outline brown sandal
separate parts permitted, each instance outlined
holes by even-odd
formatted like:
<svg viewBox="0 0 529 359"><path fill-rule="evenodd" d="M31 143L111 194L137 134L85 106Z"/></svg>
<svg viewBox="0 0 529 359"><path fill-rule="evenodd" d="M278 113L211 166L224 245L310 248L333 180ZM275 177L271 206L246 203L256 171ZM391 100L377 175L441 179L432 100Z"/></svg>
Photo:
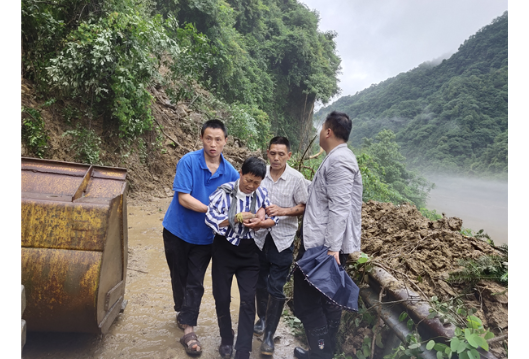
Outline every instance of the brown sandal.
<svg viewBox="0 0 529 359"><path fill-rule="evenodd" d="M197 335L193 332L186 334L180 339L180 343L184 346L186 353L190 355L200 355L202 352L201 344L199 343ZM200 350L195 350L197 349L190 347L193 345L197 345L195 346L200 347ZM186 344L190 342L191 342L192 341L191 345Z"/></svg>

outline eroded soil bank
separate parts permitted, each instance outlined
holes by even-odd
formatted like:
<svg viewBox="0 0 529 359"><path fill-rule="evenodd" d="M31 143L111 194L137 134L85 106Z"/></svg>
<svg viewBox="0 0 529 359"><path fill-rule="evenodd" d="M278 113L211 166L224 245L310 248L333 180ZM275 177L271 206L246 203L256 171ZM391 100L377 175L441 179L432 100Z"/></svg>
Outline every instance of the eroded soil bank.
<svg viewBox="0 0 529 359"><path fill-rule="evenodd" d="M24 359L52 358L57 359L120 358L171 359L188 357L179 341L184 332L176 327L169 272L165 259L162 236L162 220L171 198L160 199L155 198L151 201L128 203L128 218L129 258L125 298L128 304L123 314L119 315L107 334L103 336L72 333L38 333L28 332L27 341L22 353ZM220 358L217 349L220 343L220 339L211 287L211 273L209 267L205 279L205 291L196 332L203 347L202 358ZM280 338L273 358L291 358L295 346L299 344L282 321L276 333ZM234 279L231 310L235 330L236 329L239 303L238 290ZM259 349L261 342L254 336L251 358L255 359L259 358Z"/></svg>

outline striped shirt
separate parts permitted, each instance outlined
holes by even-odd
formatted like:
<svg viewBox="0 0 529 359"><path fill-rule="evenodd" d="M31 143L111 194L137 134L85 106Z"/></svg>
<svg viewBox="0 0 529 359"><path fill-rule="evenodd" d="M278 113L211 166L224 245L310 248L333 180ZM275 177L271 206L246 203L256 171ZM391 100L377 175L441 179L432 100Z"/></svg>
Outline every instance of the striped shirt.
<svg viewBox="0 0 529 359"><path fill-rule="evenodd" d="M265 187L268 191L271 203L283 208L289 208L294 207L299 204L306 204L308 197L308 186L304 177L301 173L292 168L287 164L285 170L275 183L270 174L270 167L268 164L266 175L261 183L261 187ZM258 247L262 250L266 239L266 235L270 232L279 253L292 245L298 226L298 216L281 216L278 224L270 228L260 229L255 232L255 241Z"/></svg>
<svg viewBox="0 0 529 359"><path fill-rule="evenodd" d="M254 236L254 230L250 230L243 237L242 234L245 226L239 223L235 224L235 229L229 225L224 227L219 227L219 224L228 218L228 211L232 203L231 196L219 187L216 191L211 194L209 198L210 202L207 210L205 222L207 226L211 227L215 233L226 237L231 244L238 246L241 239L252 239ZM251 201L253 194L247 195L238 190L237 203L237 209L236 213L245 212L250 212ZM268 191L262 187L258 187L255 192L257 194L256 199L256 212L262 207L263 209L271 204L268 196ZM278 221L277 217L270 217L266 216L266 218L272 218L277 225ZM233 189L235 182L226 183Z"/></svg>

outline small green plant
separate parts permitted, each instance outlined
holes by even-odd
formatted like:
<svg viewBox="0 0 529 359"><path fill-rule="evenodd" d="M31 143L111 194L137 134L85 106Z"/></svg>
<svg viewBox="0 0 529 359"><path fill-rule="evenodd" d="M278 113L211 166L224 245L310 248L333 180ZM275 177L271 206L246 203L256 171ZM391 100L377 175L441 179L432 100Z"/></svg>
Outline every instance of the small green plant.
<svg viewBox="0 0 529 359"><path fill-rule="evenodd" d="M26 107L22 107L22 112L27 115L22 121L22 139L32 152L40 158L43 158L46 150L49 137L46 132L43 120L39 109L37 109Z"/></svg>
<svg viewBox="0 0 529 359"><path fill-rule="evenodd" d="M303 325L301 321L298 318L291 314L289 310L285 309L282 314L283 318L288 326L292 329L294 336L295 336L300 339L304 339L305 338Z"/></svg>
<svg viewBox="0 0 529 359"><path fill-rule="evenodd" d="M466 283L473 285L483 279L494 280L506 286L508 285L508 265L507 267L508 257L506 253L504 256L499 256L493 255L487 256L483 256L475 260L473 259L463 259L459 260L458 264L463 267L461 270L450 273L447 281L454 283Z"/></svg>
<svg viewBox="0 0 529 359"><path fill-rule="evenodd" d="M462 301L458 298L451 298L449 301L440 302L437 296L432 296L429 302L431 307L430 312L428 319L432 319L436 317L440 320L441 323L446 323L448 322L453 324L456 326L465 326L465 319L464 319L467 315L471 315L476 312L476 308L471 308L467 309Z"/></svg>
<svg viewBox="0 0 529 359"><path fill-rule="evenodd" d="M71 125L73 120L82 118L82 115L78 108L76 108L70 105L68 105L64 107L62 111L64 120L67 124Z"/></svg>
<svg viewBox="0 0 529 359"><path fill-rule="evenodd" d="M365 359L370 358L371 348L372 343L371 345L372 340L369 336L365 336L363 340L361 350L356 351L356 357L359 359Z"/></svg>
<svg viewBox="0 0 529 359"><path fill-rule="evenodd" d="M368 279L368 274L373 270L373 265L369 256L362 252L360 256L354 264L349 264L349 271L353 278L358 284L363 283L367 283Z"/></svg>
<svg viewBox="0 0 529 359"><path fill-rule="evenodd" d="M65 131L62 136L72 136L73 142L70 148L76 151L75 158L83 163L96 164L100 164L100 152L101 138L91 129L83 128L78 124L75 130Z"/></svg>
<svg viewBox="0 0 529 359"><path fill-rule="evenodd" d="M423 216L427 218L432 221L436 221L442 218L442 215L437 213L435 209L433 210L429 210L426 208L420 208L419 210Z"/></svg>
<svg viewBox="0 0 529 359"><path fill-rule="evenodd" d="M139 138L138 141L138 154L140 159L140 163L145 164L148 156L147 148L145 142L143 138Z"/></svg>
<svg viewBox="0 0 529 359"><path fill-rule="evenodd" d="M484 328L482 322L478 317L471 315L466 317L467 323L467 327L464 329L456 328L454 337L450 339L450 345L435 342L433 339L429 341L426 346L426 350L435 350L438 359L456 357L456 355L461 359L479 359L480 355L477 349L481 348L489 352L489 346L486 340L493 338L494 334L487 329Z"/></svg>
<svg viewBox="0 0 529 359"><path fill-rule="evenodd" d="M461 228L460 233L465 236L472 237L474 236L474 232L471 229L467 228Z"/></svg>

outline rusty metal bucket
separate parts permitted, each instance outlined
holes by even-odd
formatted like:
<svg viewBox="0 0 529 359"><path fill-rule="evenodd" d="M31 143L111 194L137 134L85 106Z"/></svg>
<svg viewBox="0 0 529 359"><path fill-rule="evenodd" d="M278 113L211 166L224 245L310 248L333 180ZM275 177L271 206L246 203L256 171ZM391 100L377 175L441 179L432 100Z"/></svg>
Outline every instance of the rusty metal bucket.
<svg viewBox="0 0 529 359"><path fill-rule="evenodd" d="M125 169L26 158L22 158L21 182L22 186L22 241L22 283L25 287L27 303L23 316L29 331L46 331L106 333L123 307L128 251L126 198L127 186Z"/></svg>

